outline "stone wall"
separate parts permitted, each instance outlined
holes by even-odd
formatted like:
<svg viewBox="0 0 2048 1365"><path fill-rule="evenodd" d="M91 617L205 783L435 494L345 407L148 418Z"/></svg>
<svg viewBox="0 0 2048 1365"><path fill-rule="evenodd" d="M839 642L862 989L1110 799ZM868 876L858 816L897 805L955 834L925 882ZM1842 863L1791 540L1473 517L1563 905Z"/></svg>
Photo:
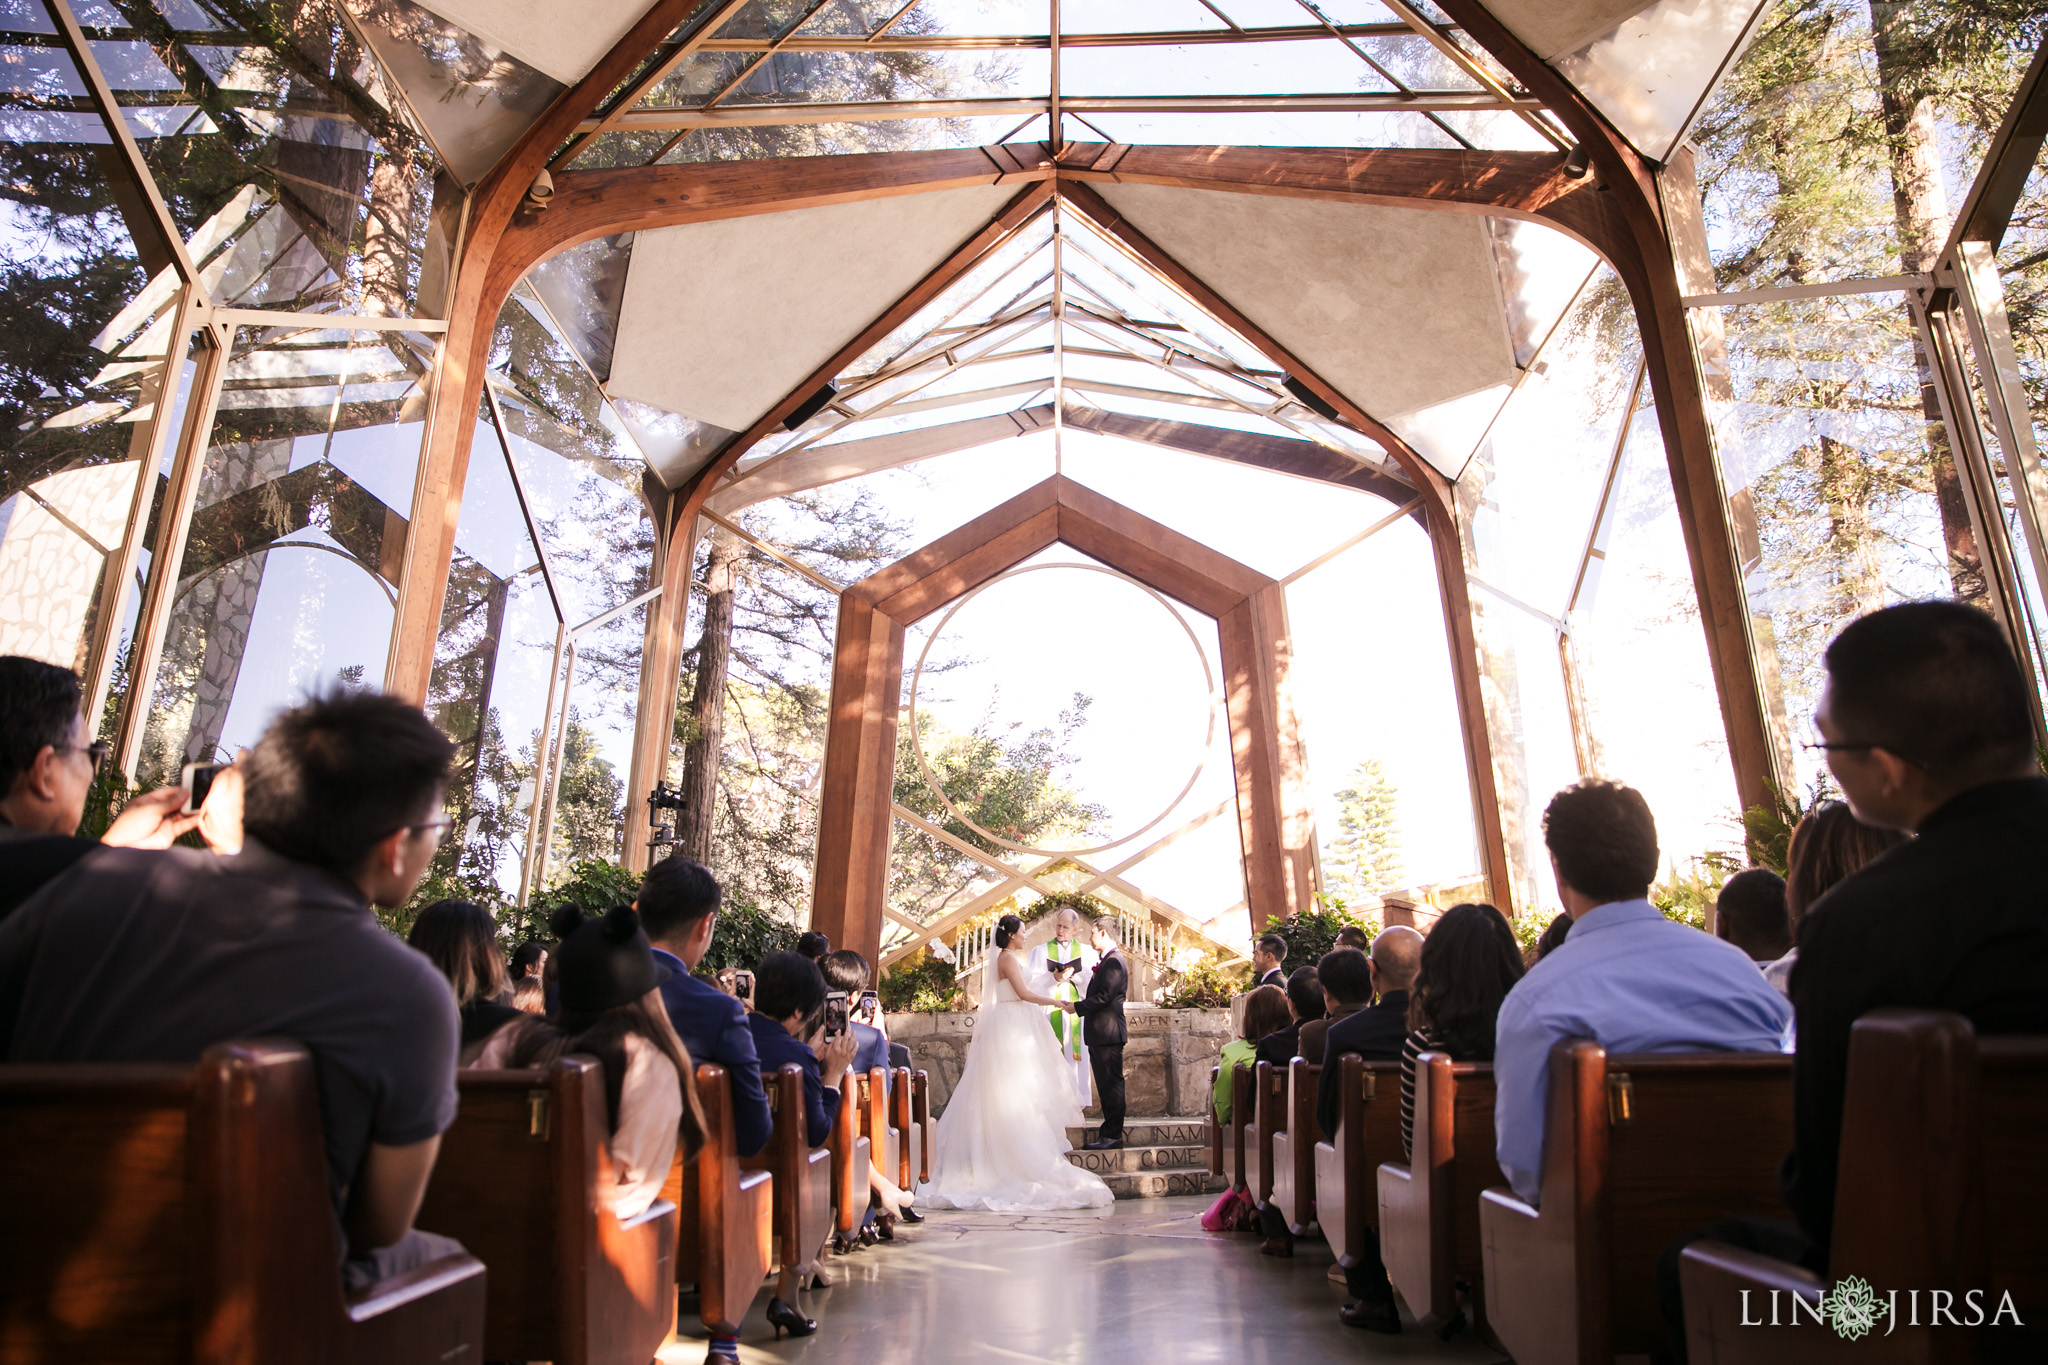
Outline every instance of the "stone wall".
<svg viewBox="0 0 2048 1365"><path fill-rule="evenodd" d="M1170 1010L1144 1006L1127 1006L1129 1040L1124 1053L1128 1113L1131 1117L1192 1116L1206 1113L1210 1095L1210 1073L1230 1035L1230 1010ZM933 1113L940 1113L959 1079L977 1015L951 1012L935 1014L889 1014L885 1022L890 1039L909 1047L913 1066L929 1073Z"/></svg>

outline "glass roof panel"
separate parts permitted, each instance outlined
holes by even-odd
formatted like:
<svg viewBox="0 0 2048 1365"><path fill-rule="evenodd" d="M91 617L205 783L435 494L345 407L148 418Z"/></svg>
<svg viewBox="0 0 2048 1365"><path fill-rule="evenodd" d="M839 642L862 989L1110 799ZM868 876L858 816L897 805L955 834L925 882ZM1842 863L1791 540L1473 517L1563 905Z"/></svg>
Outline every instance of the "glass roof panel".
<svg viewBox="0 0 2048 1365"><path fill-rule="evenodd" d="M1084 102L1089 96L1247 95L1277 93L1342 93L1360 90L1391 91L1397 88L1378 73L1342 40L1324 38L1281 42L1184 44L1133 49L1107 46L1066 49L1062 53L1062 96Z"/></svg>
<svg viewBox="0 0 2048 1365"><path fill-rule="evenodd" d="M1203 30L1227 31L1228 24L1199 0L1063 0L1061 7L1062 35Z"/></svg>

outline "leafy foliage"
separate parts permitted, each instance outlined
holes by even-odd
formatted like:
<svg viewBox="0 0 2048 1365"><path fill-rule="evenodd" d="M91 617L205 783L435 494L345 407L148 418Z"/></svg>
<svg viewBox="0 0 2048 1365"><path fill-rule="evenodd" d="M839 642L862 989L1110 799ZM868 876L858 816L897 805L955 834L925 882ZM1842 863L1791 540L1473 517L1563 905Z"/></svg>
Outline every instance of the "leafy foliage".
<svg viewBox="0 0 2048 1365"><path fill-rule="evenodd" d="M1743 868L1743 861L1732 854L1710 852L1695 859L1683 872L1675 866L1667 870L1666 876L1650 888L1649 899L1667 918L1705 931L1708 923L1708 913L1728 879Z"/></svg>
<svg viewBox="0 0 2048 1365"><path fill-rule="evenodd" d="M1064 908L1073 908L1086 922L1114 914L1114 908L1099 898L1083 892L1061 890L1049 895L1043 895L1031 905L1015 912L1025 924L1033 923L1047 915ZM1067 864L1060 864L1046 871L1055 872Z"/></svg>
<svg viewBox="0 0 2048 1365"><path fill-rule="evenodd" d="M1263 932L1277 933L1288 942L1288 951L1282 963L1282 971L1289 974L1301 966L1314 966L1334 947L1338 933L1347 927L1360 927L1370 935L1378 930L1378 924L1353 915L1340 897L1327 895L1320 898L1323 909L1299 915L1290 921L1269 923Z"/></svg>
<svg viewBox="0 0 2048 1365"><path fill-rule="evenodd" d="M725 967L751 969L770 951L793 949L801 932L795 924L762 907L728 894L722 903L711 943L698 969L715 971Z"/></svg>
<svg viewBox="0 0 2048 1365"><path fill-rule="evenodd" d="M1242 964L1227 968L1221 965L1216 955L1210 954L1179 975L1160 995L1157 1002L1160 1007L1172 1009L1227 1008L1235 996L1244 990L1248 977L1248 965Z"/></svg>
<svg viewBox="0 0 2048 1365"><path fill-rule="evenodd" d="M935 1013L954 1009L960 996L954 966L924 950L895 965L879 982L878 993L884 1011Z"/></svg>

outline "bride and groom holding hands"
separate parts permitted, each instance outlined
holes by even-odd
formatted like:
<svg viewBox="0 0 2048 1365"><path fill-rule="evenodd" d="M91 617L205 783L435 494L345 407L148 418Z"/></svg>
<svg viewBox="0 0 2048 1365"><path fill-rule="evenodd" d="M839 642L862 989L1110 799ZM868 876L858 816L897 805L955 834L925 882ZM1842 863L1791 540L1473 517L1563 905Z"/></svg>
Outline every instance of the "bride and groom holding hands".
<svg viewBox="0 0 2048 1365"><path fill-rule="evenodd" d="M1088 931L1091 965L1075 939L1080 916L1062 909L1056 940L1027 957L1021 948L1022 922L1015 914L1001 917L982 985L979 1012L962 1075L936 1127L934 1172L925 1198L929 1207L1014 1212L1103 1207L1114 1195L1098 1177L1069 1163L1067 1128L1080 1125L1087 1094L1086 1068L1093 1073L1104 1120L1091 1150L1121 1147L1125 1089L1121 1059L1126 1037L1124 1003L1129 979L1112 922L1098 919Z"/></svg>

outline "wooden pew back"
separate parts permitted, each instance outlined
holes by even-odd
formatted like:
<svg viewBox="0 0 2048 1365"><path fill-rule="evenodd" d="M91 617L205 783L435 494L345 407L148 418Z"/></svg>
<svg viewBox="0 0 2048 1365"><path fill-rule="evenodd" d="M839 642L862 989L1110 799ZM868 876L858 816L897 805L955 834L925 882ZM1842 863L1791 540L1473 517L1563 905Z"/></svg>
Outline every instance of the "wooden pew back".
<svg viewBox="0 0 2048 1365"><path fill-rule="evenodd" d="M485 1358L644 1365L674 1329L677 1208L661 1199L625 1223L614 1217L606 1193L617 1180L609 1153L609 1125L602 1065L589 1057L571 1056L542 1069L464 1071L457 1074L461 1108L443 1143L420 1216L423 1224L459 1240L491 1268L492 1284L484 1337Z"/></svg>
<svg viewBox="0 0 2048 1365"><path fill-rule="evenodd" d="M1340 1266L1352 1266L1379 1225L1376 1173L1381 1162L1406 1162L1399 1136L1399 1062L1368 1062L1352 1053L1339 1058L1339 1131L1332 1139L1318 1142L1315 1149L1317 1221Z"/></svg>
<svg viewBox="0 0 2048 1365"><path fill-rule="evenodd" d="M1274 1171L1272 1201L1295 1236L1304 1236L1317 1221L1315 1152L1324 1139L1316 1116L1318 1085L1323 1065L1294 1057L1285 1075L1285 1128L1273 1134Z"/></svg>
<svg viewBox="0 0 2048 1365"><path fill-rule="evenodd" d="M2048 1196L2040 1172L2040 1134L2048 1123L2048 1036L1978 1036L1966 1018L1936 1011L1890 1008L1866 1013L1852 1028L1829 1272L1834 1284L1854 1275L1870 1283L1881 1298L1879 1322L1862 1340L1847 1339L1789 1306L1794 1296L1812 1305L1829 1286L1801 1267L1711 1241L1688 1246L1681 1263L1689 1353L1698 1365L1826 1365L1827 1361L1953 1363L2048 1360ZM1934 1292L1947 1294L1954 1318L1966 1321L1970 1291L1978 1291L1987 1326L1933 1325ZM1787 1325L1773 1330L1744 1326L1763 1315L1755 1305L1783 1301ZM2007 1293L2021 1325L1990 1325ZM1883 1307L1895 1291L1899 1316L1887 1322Z"/></svg>
<svg viewBox="0 0 2048 1365"><path fill-rule="evenodd" d="M935 1134L929 1100L929 1075L924 1069L915 1070L913 1079L914 1113L922 1139L918 1147L918 1181L929 1181L933 1172Z"/></svg>
<svg viewBox="0 0 2048 1365"><path fill-rule="evenodd" d="M1457 1284L1477 1285L1481 1274L1478 1191L1503 1182L1495 1157L1494 1088L1491 1063L1454 1063L1446 1053L1431 1051L1417 1059L1411 1161L1382 1163L1377 1172L1381 1251L1391 1281L1416 1316L1448 1320L1455 1312Z"/></svg>
<svg viewBox="0 0 2048 1365"><path fill-rule="evenodd" d="M1219 1120L1213 1100L1215 1084L1221 1074L1220 1067L1211 1067L1211 1103L1207 1106L1206 1121L1208 1156L1208 1173L1213 1178L1231 1175L1226 1157L1225 1126Z"/></svg>
<svg viewBox="0 0 2048 1365"><path fill-rule="evenodd" d="M1561 1365L1664 1350L1666 1339L1653 1279L1658 1258L1673 1242L1719 1216L1783 1217L1776 1169L1792 1138L1790 1056L1772 1053L1651 1054L1610 1057L1598 1043L1580 1038L1556 1044L1551 1055L1540 1209L1533 1209L1506 1189L1487 1189L1480 1203L1488 1322L1506 1349L1523 1365Z"/></svg>
<svg viewBox="0 0 2048 1365"><path fill-rule="evenodd" d="M896 1180L902 1157L903 1134L891 1121L887 1070L877 1067L860 1076L858 1081L862 1115L862 1131L869 1138L871 1160L876 1170L892 1181ZM852 1084L852 1073L849 1074L848 1084Z"/></svg>
<svg viewBox="0 0 2048 1365"><path fill-rule="evenodd" d="M311 1056L296 1043L258 1041L215 1045L195 1067L100 1064L0 1066L0 1362L11 1365L77 1360L102 1365L266 1365L271 1361L480 1362L484 1332L485 1267L470 1255L451 1257L344 1297Z"/></svg>
<svg viewBox="0 0 2048 1365"><path fill-rule="evenodd" d="M774 1264L787 1267L808 1267L815 1262L832 1230L835 1217L830 1163L831 1145L809 1148L803 1069L794 1063L783 1066L767 1081L773 1124L769 1142L756 1157L741 1159L742 1168L768 1172L771 1176Z"/></svg>
<svg viewBox="0 0 2048 1365"><path fill-rule="evenodd" d="M871 1161L869 1140L860 1134L859 1094L857 1086L849 1084L842 1090L829 1141L835 1231L842 1237L851 1236L859 1227L869 1206L869 1172Z"/></svg>
<svg viewBox="0 0 2048 1365"><path fill-rule="evenodd" d="M1262 1208L1272 1200L1274 1170L1273 1135L1286 1125L1286 1072L1262 1061L1252 1068L1252 1101L1243 1134L1247 1194Z"/></svg>
<svg viewBox="0 0 2048 1365"><path fill-rule="evenodd" d="M765 1170L743 1171L734 1138L731 1081L723 1066L699 1064L695 1073L707 1139L694 1160L684 1161L680 1151L664 1191L664 1199L678 1205L677 1282L697 1285L701 1320L713 1331L735 1335L773 1261L772 1176Z"/></svg>
<svg viewBox="0 0 2048 1365"><path fill-rule="evenodd" d="M923 1135L916 1117L914 1082L909 1068L898 1068L893 1071L893 1086L890 1096L893 1123L901 1135L899 1158L896 1168L888 1173L901 1189L914 1191L920 1170Z"/></svg>

